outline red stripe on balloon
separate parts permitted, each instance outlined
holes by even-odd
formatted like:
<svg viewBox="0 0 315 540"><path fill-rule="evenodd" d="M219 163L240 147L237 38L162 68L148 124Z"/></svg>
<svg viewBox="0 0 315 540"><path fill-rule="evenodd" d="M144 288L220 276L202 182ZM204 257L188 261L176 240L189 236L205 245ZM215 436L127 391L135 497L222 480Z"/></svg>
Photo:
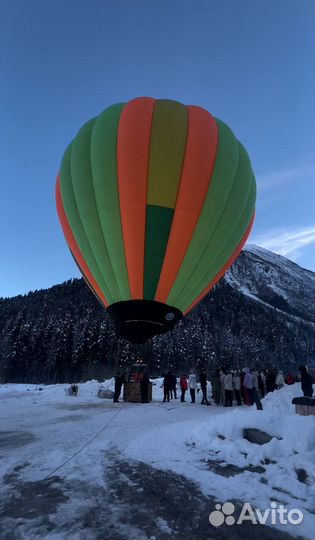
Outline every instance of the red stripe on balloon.
<svg viewBox="0 0 315 540"><path fill-rule="evenodd" d="M233 263L240 253L246 242L252 228L254 220L255 214L253 214L252 218L240 242L226 263L218 273L212 281L200 294L188 308L184 312L184 316L199 303L210 291L216 284Z"/></svg>
<svg viewBox="0 0 315 540"><path fill-rule="evenodd" d="M188 129L185 153L179 188L172 225L155 299L165 303L184 259L205 201L210 183L216 157L218 134L217 123L209 112L197 106L188 106Z"/></svg>
<svg viewBox="0 0 315 540"><path fill-rule="evenodd" d="M60 186L60 178L58 174L56 185L56 203L59 219L69 248L79 268L92 291L103 305L107 307L109 304L86 263L70 227L63 205Z"/></svg>
<svg viewBox="0 0 315 540"><path fill-rule="evenodd" d="M118 181L122 227L129 282L132 299L143 299L144 281L144 262L146 218L147 185L151 127L155 99L143 97L129 101L121 112L118 129L117 146L117 159Z"/></svg>

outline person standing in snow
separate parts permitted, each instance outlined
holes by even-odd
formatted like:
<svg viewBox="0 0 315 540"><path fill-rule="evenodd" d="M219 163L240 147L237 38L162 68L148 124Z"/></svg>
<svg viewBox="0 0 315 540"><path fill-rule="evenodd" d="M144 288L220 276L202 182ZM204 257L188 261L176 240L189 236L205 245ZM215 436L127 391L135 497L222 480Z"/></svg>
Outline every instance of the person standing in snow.
<svg viewBox="0 0 315 540"><path fill-rule="evenodd" d="M74 384L72 384L69 389L69 395L74 395L76 397L78 393L78 385Z"/></svg>
<svg viewBox="0 0 315 540"><path fill-rule="evenodd" d="M251 396L252 400L256 405L257 410L263 410L263 409L258 393L258 373L256 369L252 369L252 389Z"/></svg>
<svg viewBox="0 0 315 540"><path fill-rule="evenodd" d="M211 373L210 378L211 385L212 389L212 397L216 405L220 405L220 377L219 372L220 371L216 370Z"/></svg>
<svg viewBox="0 0 315 540"><path fill-rule="evenodd" d="M291 385L295 383L295 378L292 373L289 373L286 378L286 384Z"/></svg>
<svg viewBox="0 0 315 540"><path fill-rule="evenodd" d="M258 387L260 395L261 399L262 398L265 396L266 390L266 378L263 371L260 371L258 374Z"/></svg>
<svg viewBox="0 0 315 540"><path fill-rule="evenodd" d="M283 388L285 383L283 373L283 371L279 370L276 377L275 384L277 389L279 389Z"/></svg>
<svg viewBox="0 0 315 540"><path fill-rule="evenodd" d="M171 375L170 372L167 372L164 376L163 383L163 387L164 395L163 402L170 401L170 379Z"/></svg>
<svg viewBox="0 0 315 540"><path fill-rule="evenodd" d="M191 398L191 403L195 403L195 397L197 385L196 375L194 370L193 369L190 371L189 380L189 387Z"/></svg>
<svg viewBox="0 0 315 540"><path fill-rule="evenodd" d="M271 369L268 374L268 376L266 379L266 384L269 389L268 392L273 392L276 388L275 379L276 381L276 373L274 369Z"/></svg>
<svg viewBox="0 0 315 540"><path fill-rule="evenodd" d="M235 398L239 407L242 403L241 402L241 379L240 372L238 371L236 371L234 377L234 381L233 381L235 397Z"/></svg>
<svg viewBox="0 0 315 540"><path fill-rule="evenodd" d="M244 368L244 373L245 373L243 385L244 387L244 398L245 404L249 406L253 404L252 397L252 376L249 368Z"/></svg>
<svg viewBox="0 0 315 540"><path fill-rule="evenodd" d="M245 394L244 385L245 371L243 368L241 371L240 369L241 386L241 395L243 402L244 404L245 402Z"/></svg>
<svg viewBox="0 0 315 540"><path fill-rule="evenodd" d="M188 380L185 374L183 374L180 379L181 396L180 400L181 402L185 402L185 394L188 388Z"/></svg>
<svg viewBox="0 0 315 540"><path fill-rule="evenodd" d="M176 376L174 372L171 372L170 375L170 398L173 399L173 395L176 400L177 398L176 388L177 384L177 380Z"/></svg>
<svg viewBox="0 0 315 540"><path fill-rule="evenodd" d="M207 375L205 371L203 370L199 375L199 380L201 388L202 394L202 399L201 404L203 404L210 405L210 404L207 398Z"/></svg>
<svg viewBox="0 0 315 540"><path fill-rule="evenodd" d="M219 373L220 377L220 405L224 405L225 401L225 389L224 382L226 375L226 370L223 368L221 368Z"/></svg>
<svg viewBox="0 0 315 540"><path fill-rule="evenodd" d="M312 397L313 394L312 379L311 375L308 372L306 366L302 365L300 367L299 365L299 370L301 373L301 388L305 397Z"/></svg>
<svg viewBox="0 0 315 540"><path fill-rule="evenodd" d="M125 381L124 375L120 375L122 374L118 371L116 376L115 379L115 385L113 402L115 403L119 402L119 396L120 398L121 390L122 386Z"/></svg>
<svg viewBox="0 0 315 540"><path fill-rule="evenodd" d="M140 385L141 401L143 403L148 403L148 389L150 382L149 378L146 372L145 371L140 381Z"/></svg>
<svg viewBox="0 0 315 540"><path fill-rule="evenodd" d="M254 389L258 390L258 373L256 369L254 368L251 369L252 379L252 388L256 388Z"/></svg>
<svg viewBox="0 0 315 540"><path fill-rule="evenodd" d="M230 370L228 370L225 376L224 383L225 398L224 407L228 407L232 406L233 390L233 379L232 374Z"/></svg>

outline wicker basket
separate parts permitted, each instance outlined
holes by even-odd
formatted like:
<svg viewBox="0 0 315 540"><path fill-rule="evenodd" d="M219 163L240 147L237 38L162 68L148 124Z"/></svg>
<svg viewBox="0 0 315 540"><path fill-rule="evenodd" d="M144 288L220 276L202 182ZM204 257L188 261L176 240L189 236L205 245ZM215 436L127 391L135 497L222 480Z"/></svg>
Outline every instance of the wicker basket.
<svg viewBox="0 0 315 540"><path fill-rule="evenodd" d="M123 397L124 401L131 402L139 403L142 401L141 396L140 383L138 382L127 382L124 384L124 388ZM152 400L152 383L148 383L148 401L151 402Z"/></svg>

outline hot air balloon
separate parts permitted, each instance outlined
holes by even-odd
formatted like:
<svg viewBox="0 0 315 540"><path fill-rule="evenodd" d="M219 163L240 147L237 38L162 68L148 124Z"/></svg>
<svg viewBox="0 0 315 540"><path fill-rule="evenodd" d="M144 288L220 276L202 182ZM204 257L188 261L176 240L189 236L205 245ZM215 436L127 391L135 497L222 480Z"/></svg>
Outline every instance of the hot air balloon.
<svg viewBox="0 0 315 540"><path fill-rule="evenodd" d="M87 284L115 321L119 333L133 343L142 343L155 335L167 332L211 290L238 255L246 240L253 224L256 193L255 179L247 152L226 124L199 106L186 106L173 100L142 97L123 103L114 104L84 125L65 151L56 184L56 197L58 214L68 246Z"/></svg>

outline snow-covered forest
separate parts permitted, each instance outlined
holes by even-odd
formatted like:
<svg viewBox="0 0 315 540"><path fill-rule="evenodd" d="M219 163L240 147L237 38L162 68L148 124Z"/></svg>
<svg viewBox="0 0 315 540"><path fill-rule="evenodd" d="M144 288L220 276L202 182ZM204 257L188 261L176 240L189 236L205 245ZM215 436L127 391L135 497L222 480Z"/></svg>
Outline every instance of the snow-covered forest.
<svg viewBox="0 0 315 540"><path fill-rule="evenodd" d="M84 381L94 378L101 380L112 375L118 366L128 365L141 354L150 365L150 375L159 376L165 368L172 368L178 373L192 365L210 368L220 365L239 367L247 365L261 367L274 366L289 371L295 371L300 362L312 363L315 357L314 342L314 317L315 281L313 272L304 270L289 260L256 247L250 247L243 251L227 274L197 308L184 318L172 332L155 338L142 346L132 346L124 340L118 338L113 325L107 314L82 280L74 279L46 290L35 291L23 296L0 300L0 382L49 382Z"/></svg>

